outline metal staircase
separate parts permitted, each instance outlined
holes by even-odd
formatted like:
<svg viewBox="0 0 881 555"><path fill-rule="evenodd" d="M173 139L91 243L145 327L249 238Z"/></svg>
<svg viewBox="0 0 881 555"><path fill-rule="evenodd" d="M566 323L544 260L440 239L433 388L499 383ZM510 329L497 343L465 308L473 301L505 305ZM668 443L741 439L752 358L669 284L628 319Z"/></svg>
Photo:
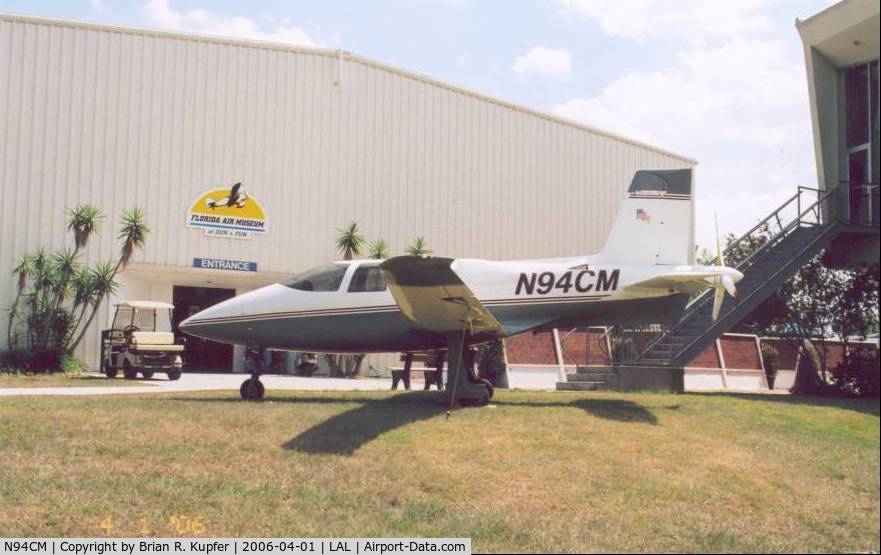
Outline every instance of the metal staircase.
<svg viewBox="0 0 881 555"><path fill-rule="evenodd" d="M839 225L835 216L840 213L840 188L824 191L800 187L796 193L748 232L727 247L724 256L730 265L733 258L743 258L736 266L745 276L737 286L738 294L736 298L726 298L717 322L712 322L713 289L705 291L688 305L682 317L647 346L637 358L634 365L656 367L669 366L682 367L692 360L724 333L732 328L774 292L802 266L823 249L836 234Z"/></svg>

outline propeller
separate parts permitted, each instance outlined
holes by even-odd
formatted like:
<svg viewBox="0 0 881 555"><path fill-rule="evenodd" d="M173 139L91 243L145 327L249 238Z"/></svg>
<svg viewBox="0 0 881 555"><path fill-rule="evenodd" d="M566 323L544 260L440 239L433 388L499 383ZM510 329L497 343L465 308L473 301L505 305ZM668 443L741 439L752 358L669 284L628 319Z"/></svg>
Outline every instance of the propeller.
<svg viewBox="0 0 881 555"><path fill-rule="evenodd" d="M733 298L736 297L737 292L734 280L730 274L723 270L726 270L722 254L718 225L718 219L716 214L715 222L716 226L717 260L717 265L723 272L714 277L713 283L714 291L714 297L712 311L712 322L717 321L726 292Z"/></svg>

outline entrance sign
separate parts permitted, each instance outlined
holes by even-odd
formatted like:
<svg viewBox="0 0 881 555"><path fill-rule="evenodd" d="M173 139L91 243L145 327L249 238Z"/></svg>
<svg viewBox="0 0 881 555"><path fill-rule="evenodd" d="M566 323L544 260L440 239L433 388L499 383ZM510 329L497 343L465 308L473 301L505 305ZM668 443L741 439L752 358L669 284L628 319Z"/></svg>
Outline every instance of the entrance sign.
<svg viewBox="0 0 881 555"><path fill-rule="evenodd" d="M187 213L187 227L204 229L206 236L246 239L253 234L265 234L268 230L268 223L265 212L257 200L246 192L243 184L240 182L228 187L219 187L205 191L194 200Z"/></svg>
<svg viewBox="0 0 881 555"><path fill-rule="evenodd" d="M193 267L198 268L220 270L227 270L253 272L257 271L257 262L224 260L220 259L193 258Z"/></svg>

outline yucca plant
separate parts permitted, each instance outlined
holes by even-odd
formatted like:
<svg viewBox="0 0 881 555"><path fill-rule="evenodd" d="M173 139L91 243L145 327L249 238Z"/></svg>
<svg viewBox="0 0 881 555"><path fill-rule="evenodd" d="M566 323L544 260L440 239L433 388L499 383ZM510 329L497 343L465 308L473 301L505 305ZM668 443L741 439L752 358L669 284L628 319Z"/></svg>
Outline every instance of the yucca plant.
<svg viewBox="0 0 881 555"><path fill-rule="evenodd" d="M105 296L113 293L117 286L115 279L116 274L130 263L135 249L143 247L150 232L150 228L146 221L146 213L140 207L135 207L123 212L120 222L120 231L117 237L122 241L119 259L115 265L108 263L100 263L92 270L90 278L91 287L90 294L90 302L85 310L89 315L84 324L80 327L81 316L77 320L77 329L68 334L67 338L72 338L67 347L68 352L75 351L98 312L99 307Z"/></svg>
<svg viewBox="0 0 881 555"><path fill-rule="evenodd" d="M124 212L120 223L121 227L118 238L123 241L119 260L117 265L117 269L124 268L129 264L135 248L143 248L146 238L150 234L150 229L146 222L146 213L137 206Z"/></svg>
<svg viewBox="0 0 881 555"><path fill-rule="evenodd" d="M361 255L365 241L364 237L361 235L356 222L352 222L349 226L343 229L337 229L339 234L336 240L336 246L338 250L343 256L343 260L351 260L356 257Z"/></svg>
<svg viewBox="0 0 881 555"><path fill-rule="evenodd" d="M86 205L79 205L72 209L67 210L68 219L67 226L68 230L74 233L75 253L85 247L90 237L98 231L103 216L98 208L92 205L84 204Z"/></svg>
<svg viewBox="0 0 881 555"><path fill-rule="evenodd" d="M67 228L73 235L74 248L59 249L50 254L41 246L33 254L22 256L12 271L17 280L16 297L10 306L6 337L10 348L24 353L25 357L35 361L36 366L45 369L53 367L63 353L70 353L78 346L97 313L102 300L117 290L116 274L129 264L136 249L143 248L150 231L144 210L136 207L126 211L121 216L119 238L122 242L119 258L116 262L100 262L89 268L80 263L80 252L98 230L103 216L97 208L91 205L80 205L67 211ZM26 329L26 345L19 342L19 332Z"/></svg>
<svg viewBox="0 0 881 555"><path fill-rule="evenodd" d="M389 246L384 239L380 238L371 243L369 251L369 257L373 259L384 259L389 258L390 254Z"/></svg>
<svg viewBox="0 0 881 555"><path fill-rule="evenodd" d="M433 251L429 250L422 236L418 236L413 243L407 247L406 252L411 255L416 256L426 256L432 254Z"/></svg>
<svg viewBox="0 0 881 555"><path fill-rule="evenodd" d="M15 324L22 312L19 305L23 294L24 294L28 279L33 271L33 267L31 257L27 255L22 255L19 260L18 264L12 269L12 274L16 276L17 282L17 286L16 295L12 303L9 307L7 327L7 344L10 350L15 350L17 347L17 335L14 331Z"/></svg>

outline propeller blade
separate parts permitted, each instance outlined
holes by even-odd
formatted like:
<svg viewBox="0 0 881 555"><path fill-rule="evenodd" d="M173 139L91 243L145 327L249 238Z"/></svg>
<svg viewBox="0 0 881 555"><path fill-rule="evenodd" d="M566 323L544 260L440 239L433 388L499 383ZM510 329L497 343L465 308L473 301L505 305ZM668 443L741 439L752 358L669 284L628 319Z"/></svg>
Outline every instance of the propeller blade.
<svg viewBox="0 0 881 555"><path fill-rule="evenodd" d="M720 313L725 293L725 288L720 285L715 286L713 306L712 309L712 321L714 322L717 320Z"/></svg>

